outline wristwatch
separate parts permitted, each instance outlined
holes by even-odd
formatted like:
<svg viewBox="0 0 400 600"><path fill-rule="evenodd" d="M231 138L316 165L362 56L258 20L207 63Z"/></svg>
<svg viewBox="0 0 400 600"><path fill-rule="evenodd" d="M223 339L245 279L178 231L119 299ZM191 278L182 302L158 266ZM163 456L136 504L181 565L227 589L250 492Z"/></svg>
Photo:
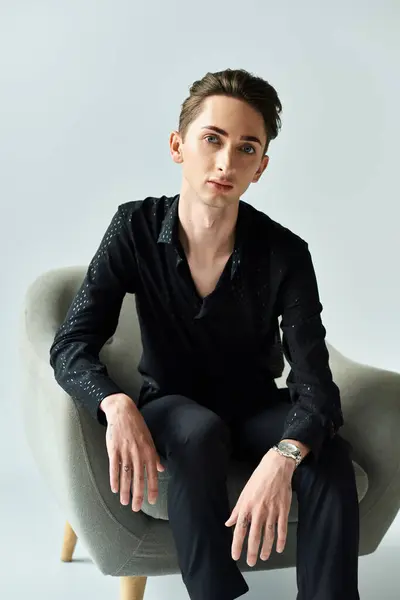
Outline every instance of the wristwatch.
<svg viewBox="0 0 400 600"><path fill-rule="evenodd" d="M301 450L294 444L287 442L279 442L278 445L274 445L273 448L275 451L284 456L294 459L296 463L296 469L302 460Z"/></svg>

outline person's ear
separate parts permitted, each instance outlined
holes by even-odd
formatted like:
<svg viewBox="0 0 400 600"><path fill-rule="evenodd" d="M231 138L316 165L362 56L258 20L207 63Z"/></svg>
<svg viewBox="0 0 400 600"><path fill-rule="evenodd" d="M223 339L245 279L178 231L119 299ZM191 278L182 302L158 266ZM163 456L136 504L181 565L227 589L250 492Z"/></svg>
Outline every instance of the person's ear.
<svg viewBox="0 0 400 600"><path fill-rule="evenodd" d="M175 163L183 163L182 148L182 140L180 135L178 131L171 132L169 141L170 147L170 151L172 158Z"/></svg>
<svg viewBox="0 0 400 600"><path fill-rule="evenodd" d="M261 176L267 167L269 162L269 156L265 155L262 160L259 167L254 176L252 182L254 183L258 182Z"/></svg>

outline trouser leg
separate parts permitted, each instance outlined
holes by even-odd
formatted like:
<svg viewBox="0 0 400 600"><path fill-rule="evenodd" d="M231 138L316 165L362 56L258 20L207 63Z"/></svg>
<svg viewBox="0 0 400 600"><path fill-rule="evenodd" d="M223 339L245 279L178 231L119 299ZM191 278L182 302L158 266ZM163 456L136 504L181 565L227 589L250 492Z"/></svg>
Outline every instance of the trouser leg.
<svg viewBox="0 0 400 600"><path fill-rule="evenodd" d="M326 441L317 460L310 454L294 473L292 480L292 488L296 492L298 501L297 558L297 580L299 593L298 600L358 600L359 504L357 494L355 475L347 442L337 435L334 439ZM281 439L285 418L290 407L288 390L285 388L276 395L279 400L270 403L248 419L239 420L232 431L233 454L258 463L271 446Z"/></svg>
<svg viewBox="0 0 400 600"><path fill-rule="evenodd" d="M359 507L354 470L347 445L339 435L325 444L318 461L312 461L296 472L293 478L293 488L297 494L299 510L297 537L297 579L299 592L298 600L359 600L358 585L359 521Z"/></svg>
<svg viewBox="0 0 400 600"><path fill-rule="evenodd" d="M183 396L173 395L154 400L142 407L141 411L153 438L157 450L165 461L170 477L168 488L168 516L174 539L183 580L192 600L231 600L248 592L248 586L231 554L233 531L224 524L231 514L226 484L227 472L231 451L230 431L224 421L212 411Z"/></svg>

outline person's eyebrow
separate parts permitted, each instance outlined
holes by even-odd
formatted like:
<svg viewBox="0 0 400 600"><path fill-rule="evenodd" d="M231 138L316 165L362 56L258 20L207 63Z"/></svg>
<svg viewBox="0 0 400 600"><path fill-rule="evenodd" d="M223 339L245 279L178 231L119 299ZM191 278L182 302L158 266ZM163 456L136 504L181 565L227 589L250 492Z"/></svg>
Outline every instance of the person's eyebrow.
<svg viewBox="0 0 400 600"><path fill-rule="evenodd" d="M211 125L207 125L207 126L202 127L202 129L209 129L214 131L222 135L227 136L228 136L228 133L224 130L216 126ZM246 135L248 136L241 136L241 140L257 142L258 143L262 146L262 144L258 137L254 136L252 136Z"/></svg>

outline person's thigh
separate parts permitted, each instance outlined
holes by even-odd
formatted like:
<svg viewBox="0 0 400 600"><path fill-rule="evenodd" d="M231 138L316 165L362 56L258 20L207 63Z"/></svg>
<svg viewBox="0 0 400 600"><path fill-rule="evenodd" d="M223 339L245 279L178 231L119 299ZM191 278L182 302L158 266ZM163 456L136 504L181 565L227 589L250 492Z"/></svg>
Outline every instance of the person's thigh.
<svg viewBox="0 0 400 600"><path fill-rule="evenodd" d="M282 437L285 427L285 421L288 413L292 407L289 388L278 388L277 393L255 412L246 417L245 408L240 419L235 420L231 425L232 453L233 458L257 464L274 444L278 444ZM332 457L328 452L340 452L345 453L350 461L352 450L351 444L337 433L333 440L326 439L321 451L319 463L324 464L323 455L328 462ZM307 467L312 469L314 464L313 456L311 454L301 463L302 471Z"/></svg>
<svg viewBox="0 0 400 600"><path fill-rule="evenodd" d="M206 449L214 441L221 442L230 454L232 449L230 430L222 418L210 409L185 396L179 395L169 395L150 401L139 409L148 427L160 457L166 458L173 451L194 449L197 447Z"/></svg>
<svg viewBox="0 0 400 600"><path fill-rule="evenodd" d="M256 411L252 411L250 415L246 417L246 408L244 404L242 414L230 424L232 439L232 456L237 459L247 461L254 463L258 463L271 447L279 442L282 438L286 417L292 405L288 388L278 388L272 397L266 398L265 405L261 406Z"/></svg>

